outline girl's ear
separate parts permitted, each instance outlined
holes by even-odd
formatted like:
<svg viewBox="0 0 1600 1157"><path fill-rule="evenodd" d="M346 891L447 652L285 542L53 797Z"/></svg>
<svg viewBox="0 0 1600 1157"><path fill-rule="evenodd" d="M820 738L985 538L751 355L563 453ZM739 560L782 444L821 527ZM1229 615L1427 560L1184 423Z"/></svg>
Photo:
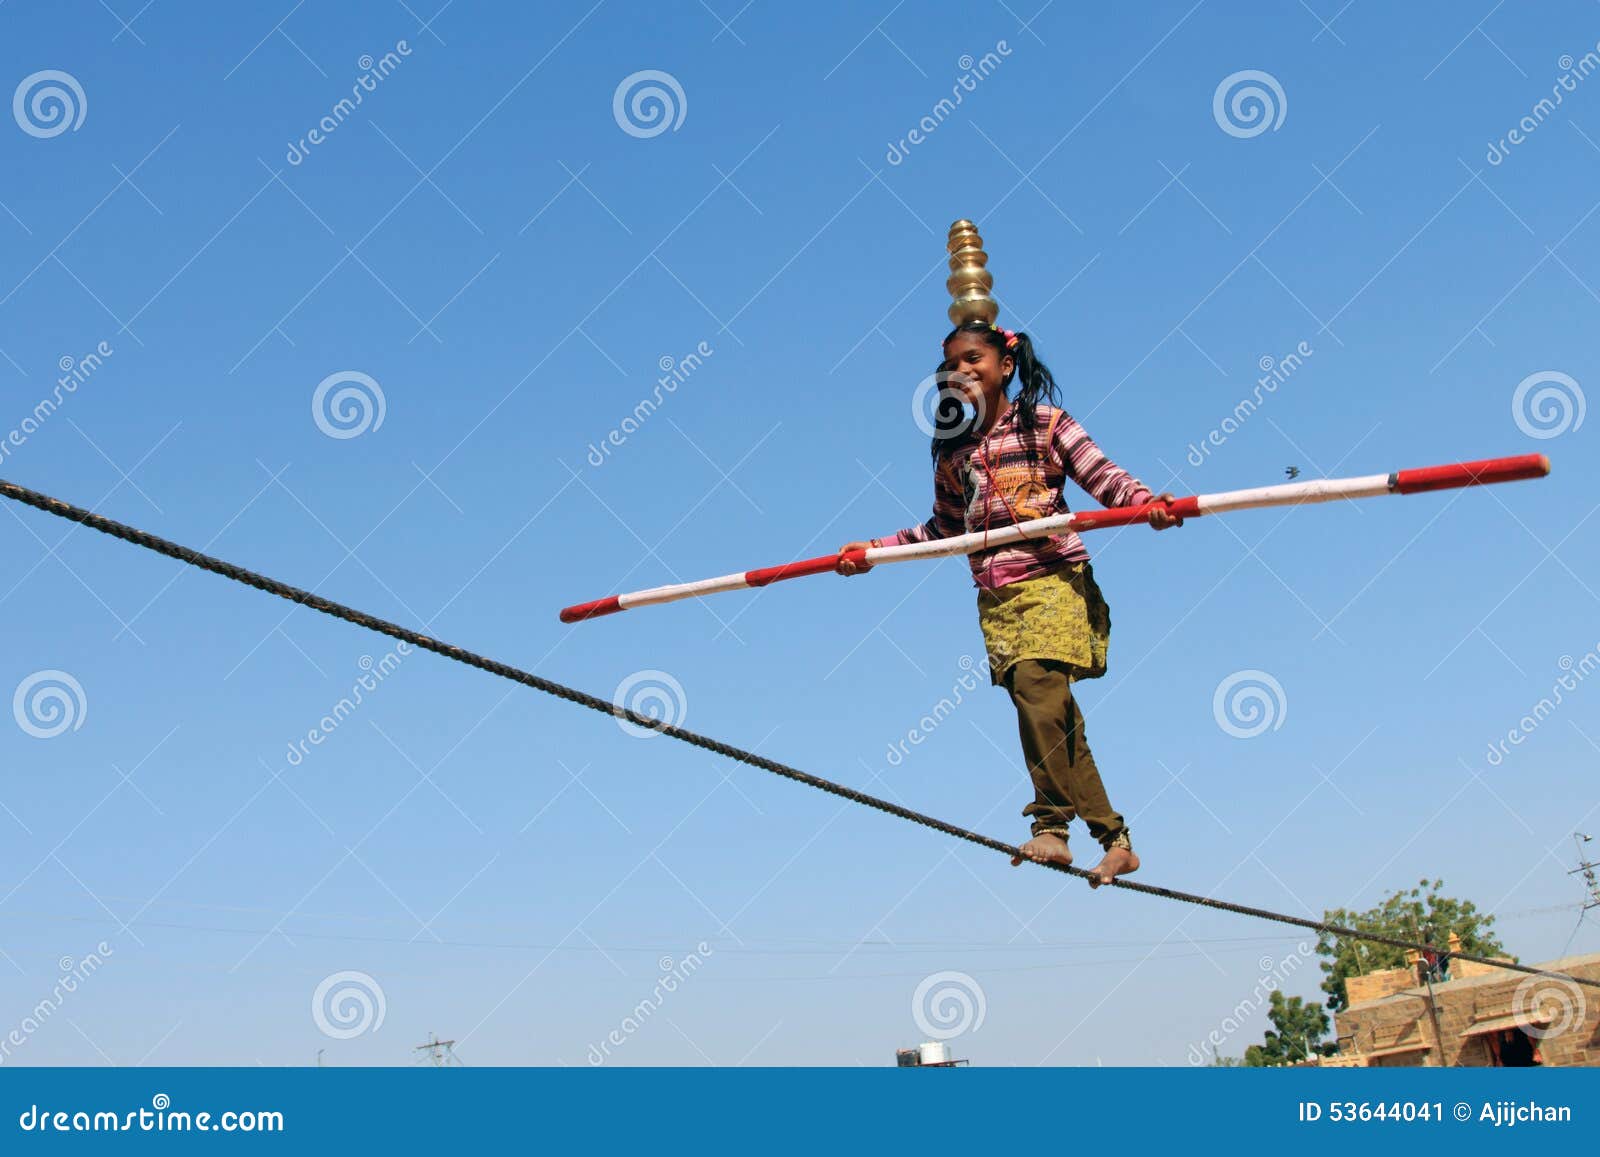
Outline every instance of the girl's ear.
<svg viewBox="0 0 1600 1157"><path fill-rule="evenodd" d="M1009 381L1015 372L1016 364L1014 356L1008 353L1001 358L1001 362L1002 380Z"/></svg>

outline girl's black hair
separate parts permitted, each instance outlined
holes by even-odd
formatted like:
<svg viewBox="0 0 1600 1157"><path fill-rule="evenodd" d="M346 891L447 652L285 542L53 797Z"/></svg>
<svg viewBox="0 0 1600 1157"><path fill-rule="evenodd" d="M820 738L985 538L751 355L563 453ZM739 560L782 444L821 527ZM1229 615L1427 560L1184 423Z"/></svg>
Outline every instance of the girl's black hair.
<svg viewBox="0 0 1600 1157"><path fill-rule="evenodd" d="M984 321L969 321L955 328L947 335L942 344L947 344L959 334L972 334L981 338L995 350L1000 358L1011 356L1015 363L1013 376L1020 384L1014 399L1020 427L1031 431L1037 426L1036 406L1042 402L1058 405L1056 385L1048 367L1038 358L1032 342L1027 333L1017 332L1015 345L1007 349L1005 334ZM942 397L935 414L935 431L932 441L932 457L936 463L952 439L965 433L970 421L952 398L947 405ZM1013 378L1008 378L1004 385L1009 386Z"/></svg>

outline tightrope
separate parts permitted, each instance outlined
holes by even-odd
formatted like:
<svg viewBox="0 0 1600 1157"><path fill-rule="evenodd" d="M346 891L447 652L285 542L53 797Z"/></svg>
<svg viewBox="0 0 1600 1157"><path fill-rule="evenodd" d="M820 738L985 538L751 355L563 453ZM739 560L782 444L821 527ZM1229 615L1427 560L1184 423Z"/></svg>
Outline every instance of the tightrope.
<svg viewBox="0 0 1600 1157"><path fill-rule="evenodd" d="M119 522L17 484L0 480L0 495L152 551L556 697L653 730L717 754L1014 858L1021 850L1015 846L640 713L626 707L439 640ZM1233 902L1119 878L1105 886L1297 927L1323 935L1375 943L1600 988L1600 982L1461 952L1450 952L1424 942L1415 942ZM1075 866L1051 863L1037 865L1089 880L1092 872Z"/></svg>

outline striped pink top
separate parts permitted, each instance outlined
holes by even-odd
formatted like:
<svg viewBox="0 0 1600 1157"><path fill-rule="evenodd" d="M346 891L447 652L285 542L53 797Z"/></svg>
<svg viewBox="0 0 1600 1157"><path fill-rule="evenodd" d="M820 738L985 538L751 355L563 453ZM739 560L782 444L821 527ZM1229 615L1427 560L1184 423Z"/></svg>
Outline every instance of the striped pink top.
<svg viewBox="0 0 1600 1157"><path fill-rule="evenodd" d="M1029 432L1018 428L1016 407L1012 404L981 439L971 434L953 439L935 471L935 498L931 519L883 540L883 545L903 545L1001 527L1070 510L1061 489L1068 477L1106 508L1141 504L1150 501L1153 493L1137 479L1110 461L1077 421L1064 411L1043 404L1036 407L1036 428ZM981 551L968 556L976 586L992 589L1047 573L1055 567L1089 559L1089 553L1076 532L1067 532Z"/></svg>

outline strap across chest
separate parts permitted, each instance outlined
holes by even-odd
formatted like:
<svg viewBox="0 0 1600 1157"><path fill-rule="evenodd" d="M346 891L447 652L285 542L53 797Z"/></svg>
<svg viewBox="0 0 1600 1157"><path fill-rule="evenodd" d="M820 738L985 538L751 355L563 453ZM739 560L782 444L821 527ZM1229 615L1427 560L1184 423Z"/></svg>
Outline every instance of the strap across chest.
<svg viewBox="0 0 1600 1157"><path fill-rule="evenodd" d="M1062 412L1057 409L1052 411L1050 422L1044 436L1043 469L1039 469L1039 448L1037 432L1032 432L1032 444L1029 448L1031 479L1012 487L1020 492L1042 486L1057 490L1064 482L1065 466L1054 461L1054 434ZM982 467L989 482L991 492L999 495L1014 523L1025 521L1012 502L1012 495L999 484L980 440L971 453ZM951 481L957 491L963 490L954 474L954 468L949 459L945 459L944 464L951 472ZM990 513L985 503L985 531L989 527Z"/></svg>

